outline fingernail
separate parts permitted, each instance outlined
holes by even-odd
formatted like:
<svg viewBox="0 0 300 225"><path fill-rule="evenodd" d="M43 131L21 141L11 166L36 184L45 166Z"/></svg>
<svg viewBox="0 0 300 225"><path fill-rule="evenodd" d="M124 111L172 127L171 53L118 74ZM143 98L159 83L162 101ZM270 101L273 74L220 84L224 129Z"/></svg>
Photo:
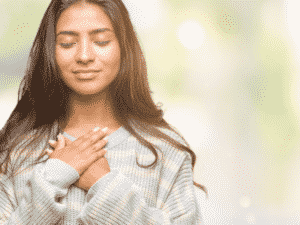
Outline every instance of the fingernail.
<svg viewBox="0 0 300 225"><path fill-rule="evenodd" d="M99 130L100 128L101 127L96 127L96 129L95 127L93 131L95 132Z"/></svg>
<svg viewBox="0 0 300 225"><path fill-rule="evenodd" d="M55 144L57 142L53 140L49 140L50 145L51 144Z"/></svg>
<svg viewBox="0 0 300 225"><path fill-rule="evenodd" d="M47 149L46 150L50 155L53 151L54 150Z"/></svg>
<svg viewBox="0 0 300 225"><path fill-rule="evenodd" d="M58 138L58 139L62 139L62 137L61 133L59 133Z"/></svg>
<svg viewBox="0 0 300 225"><path fill-rule="evenodd" d="M108 129L108 127L106 127L101 130L104 132L106 132Z"/></svg>

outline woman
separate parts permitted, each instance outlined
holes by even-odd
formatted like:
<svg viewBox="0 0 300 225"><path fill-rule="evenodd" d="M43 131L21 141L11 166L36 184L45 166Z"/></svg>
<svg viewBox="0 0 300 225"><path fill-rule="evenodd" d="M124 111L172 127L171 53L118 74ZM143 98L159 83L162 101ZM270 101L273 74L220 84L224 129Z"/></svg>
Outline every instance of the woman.
<svg viewBox="0 0 300 225"><path fill-rule="evenodd" d="M0 224L199 224L201 219L193 188L193 171L196 159L195 154L184 140L163 118L163 111L157 108L151 97L147 79L146 64L127 11L121 0L52 0L43 18L31 50L28 68L19 90L19 100L17 105L1 132L0 184ZM205 187L195 184L205 191ZM58 141L53 140L58 136Z"/></svg>

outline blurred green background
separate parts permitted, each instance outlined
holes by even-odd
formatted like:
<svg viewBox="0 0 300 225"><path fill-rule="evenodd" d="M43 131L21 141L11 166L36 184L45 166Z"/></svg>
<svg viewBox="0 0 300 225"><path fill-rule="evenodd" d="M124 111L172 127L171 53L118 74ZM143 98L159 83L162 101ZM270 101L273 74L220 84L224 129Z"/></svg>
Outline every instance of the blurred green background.
<svg viewBox="0 0 300 225"><path fill-rule="evenodd" d="M149 81L155 102L162 102L166 120L180 131L197 155L194 176L195 181L206 186L209 193L209 199L201 201L201 210L205 224L300 224L300 181L299 177L300 165L299 141L300 95L299 53L300 46L298 1L262 0L257 1L173 0L123 0L129 11L143 49L147 63ZM0 0L0 103L1 115L0 124L2 128L17 103L17 92L26 67L29 52L42 17L51 0Z"/></svg>

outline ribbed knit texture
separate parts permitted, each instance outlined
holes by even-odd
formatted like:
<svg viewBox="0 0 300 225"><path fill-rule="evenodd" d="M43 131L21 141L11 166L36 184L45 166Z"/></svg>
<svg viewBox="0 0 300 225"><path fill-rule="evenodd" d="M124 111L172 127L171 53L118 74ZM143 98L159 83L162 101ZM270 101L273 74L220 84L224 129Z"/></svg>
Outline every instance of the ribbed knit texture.
<svg viewBox="0 0 300 225"><path fill-rule="evenodd" d="M145 169L139 167L136 163L136 157L141 165L149 165L154 161L155 157L150 150L139 143L123 126L108 136L108 144L104 147L108 150L105 156L112 171L98 180L87 192L73 185L79 179L79 175L75 169L58 159L49 159L46 154L41 160L48 160L35 165L16 175L13 180L6 179L6 175L0 173L0 224L14 225L37 224L41 225L46 224L73 225L120 224L144 225L157 224L179 224L194 225L203 224L200 213L200 209L196 199L193 183L192 161L189 153L181 151L164 142L147 137L152 143L160 147L157 151L159 158L156 165ZM38 152L42 150L43 145L35 149L36 154L32 154L32 160L36 157ZM77 139L64 132L63 135L73 141ZM175 133L165 132L180 141Z"/></svg>

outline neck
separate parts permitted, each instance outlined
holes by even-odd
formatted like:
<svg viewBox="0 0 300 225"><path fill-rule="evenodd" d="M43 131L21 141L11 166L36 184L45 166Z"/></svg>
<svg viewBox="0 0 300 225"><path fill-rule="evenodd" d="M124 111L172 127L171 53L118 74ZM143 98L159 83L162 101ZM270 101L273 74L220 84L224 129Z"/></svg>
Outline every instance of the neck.
<svg viewBox="0 0 300 225"><path fill-rule="evenodd" d="M77 128L82 127L93 127L98 126L101 128L107 127L111 129L118 128L122 125L116 120L111 104L111 98L107 92L101 92L100 94L94 95L79 95L73 92L69 97L69 104L66 119L61 123L61 127L64 129L67 127Z"/></svg>

